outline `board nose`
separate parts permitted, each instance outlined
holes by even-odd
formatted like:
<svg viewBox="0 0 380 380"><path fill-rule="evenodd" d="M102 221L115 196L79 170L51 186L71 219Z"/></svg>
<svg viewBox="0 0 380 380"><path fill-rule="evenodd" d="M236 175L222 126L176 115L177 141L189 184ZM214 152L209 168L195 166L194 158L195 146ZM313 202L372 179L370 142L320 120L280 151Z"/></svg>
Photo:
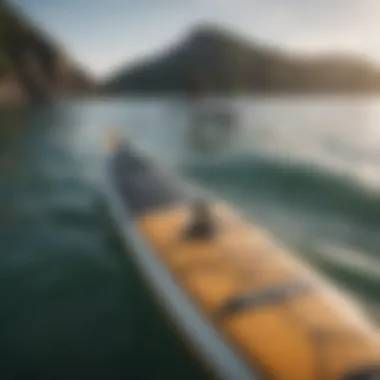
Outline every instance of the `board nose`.
<svg viewBox="0 0 380 380"><path fill-rule="evenodd" d="M181 183L174 180L164 171L160 169L153 159L146 157L132 144L116 137L118 145L114 152L110 163L111 177L119 196L128 208L131 214L135 216L146 212L153 211L159 208L180 202L187 203L191 196L187 190Z"/></svg>

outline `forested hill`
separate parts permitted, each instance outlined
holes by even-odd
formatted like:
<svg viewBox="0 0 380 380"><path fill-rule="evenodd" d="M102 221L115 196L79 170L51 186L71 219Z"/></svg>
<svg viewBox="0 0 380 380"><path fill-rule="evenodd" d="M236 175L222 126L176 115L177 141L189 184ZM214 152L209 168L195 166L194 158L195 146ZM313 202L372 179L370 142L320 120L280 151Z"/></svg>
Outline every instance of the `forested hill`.
<svg viewBox="0 0 380 380"><path fill-rule="evenodd" d="M0 1L0 102L27 100L45 100L58 95L88 92L93 87L93 83L87 72L74 63L45 33L41 31L21 13L19 9L5 1Z"/></svg>
<svg viewBox="0 0 380 380"><path fill-rule="evenodd" d="M194 92L198 91L227 93L236 92L363 92L380 91L380 71L370 63L358 57L335 54L321 57L307 57L288 53L249 42L231 32L215 26L201 25L192 30L174 46L158 55L119 70L102 84L102 91L108 93L140 93Z"/></svg>

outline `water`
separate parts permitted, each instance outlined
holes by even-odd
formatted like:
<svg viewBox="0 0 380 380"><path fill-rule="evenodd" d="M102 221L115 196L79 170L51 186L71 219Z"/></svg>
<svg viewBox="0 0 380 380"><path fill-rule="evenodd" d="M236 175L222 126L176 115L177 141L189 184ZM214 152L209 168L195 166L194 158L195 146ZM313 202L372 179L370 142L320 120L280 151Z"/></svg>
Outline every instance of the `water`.
<svg viewBox="0 0 380 380"><path fill-rule="evenodd" d="M106 101L67 101L43 107L1 112L2 130L12 131L13 139L2 138L3 145L0 156L0 289L2 301L0 328L2 347L0 371L4 378L18 379L25 378L155 378L160 375L172 378L200 378L200 371L148 295L131 264L123 259L125 252L115 237L99 200L99 187L104 156L102 134L109 125L123 126L123 133L164 165L232 204L250 220L267 229L279 243L294 250L336 284L360 300L376 319L380 314L380 272L380 98L278 98L264 99L254 98L229 101L239 112L239 127L235 136L222 150L209 152L195 149L186 138L186 110L185 105L168 99L148 100L115 99Z"/></svg>

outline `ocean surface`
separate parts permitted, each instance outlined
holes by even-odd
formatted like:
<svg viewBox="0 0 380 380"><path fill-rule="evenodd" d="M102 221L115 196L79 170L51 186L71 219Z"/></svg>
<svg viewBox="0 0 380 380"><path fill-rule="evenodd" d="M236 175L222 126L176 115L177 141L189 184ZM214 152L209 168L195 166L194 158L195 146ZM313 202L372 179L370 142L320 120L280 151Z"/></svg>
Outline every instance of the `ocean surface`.
<svg viewBox="0 0 380 380"><path fill-rule="evenodd" d="M0 157L0 338L1 345L0 376L4 379L147 379L159 377L189 379L202 378L203 374L153 302L139 278L109 221L101 198L102 168L105 159L104 132L110 126L117 126L123 134L170 170L232 204L248 219L269 231L275 240L311 264L330 281L361 303L377 321L380 317L380 99L363 97L339 98L335 97L222 99L223 108L236 114L234 131L229 138L209 150L190 141L189 128L192 112L186 103L175 99L127 99L61 101L55 104L0 111L1 144Z"/></svg>

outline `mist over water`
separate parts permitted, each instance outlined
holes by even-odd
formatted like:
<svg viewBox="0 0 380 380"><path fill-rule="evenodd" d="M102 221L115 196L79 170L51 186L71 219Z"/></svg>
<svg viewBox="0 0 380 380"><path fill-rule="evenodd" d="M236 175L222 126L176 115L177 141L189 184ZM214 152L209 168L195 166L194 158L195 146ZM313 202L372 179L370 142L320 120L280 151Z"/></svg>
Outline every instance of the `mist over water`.
<svg viewBox="0 0 380 380"><path fill-rule="evenodd" d="M113 234L99 199L105 153L102 136L108 126L117 125L129 139L175 173L231 203L251 221L268 230L278 242L293 250L336 283L358 298L377 316L380 291L380 100L376 98L245 98L224 100L226 108L232 107L237 113L236 130L231 139L218 149L202 150L189 143L188 122L189 109L185 103L172 99L81 101L62 102L43 107L9 111L1 115L4 126L15 131L13 138L0 152L0 289L3 305L0 321L0 338L5 343L0 368L9 378L30 378L34 376L53 378L107 377L112 378L166 376L194 379L197 369L162 317L158 314L131 265L121 259L126 253Z"/></svg>

